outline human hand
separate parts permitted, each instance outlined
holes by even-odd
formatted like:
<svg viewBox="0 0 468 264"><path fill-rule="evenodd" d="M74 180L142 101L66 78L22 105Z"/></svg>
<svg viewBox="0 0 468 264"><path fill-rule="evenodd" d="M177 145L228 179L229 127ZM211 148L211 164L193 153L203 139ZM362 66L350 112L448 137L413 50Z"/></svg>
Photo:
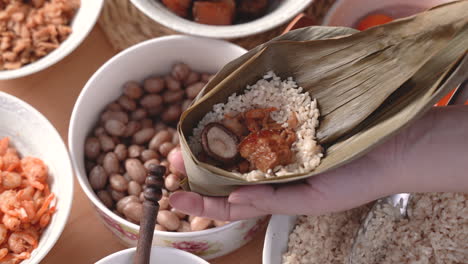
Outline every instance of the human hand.
<svg viewBox="0 0 468 264"><path fill-rule="evenodd" d="M450 106L431 110L427 115L400 133L361 158L339 168L310 178L302 182L276 185L258 185L242 187L231 193L228 198L206 197L190 192L177 192L170 196L171 205L184 213L222 220L236 220L270 214L298 214L317 215L350 209L391 194L403 192L468 191L468 179L465 174L468 169L468 147L466 139L468 132L468 106ZM185 172L181 152L172 152L168 159L180 172ZM464 103L467 98L462 95Z"/></svg>

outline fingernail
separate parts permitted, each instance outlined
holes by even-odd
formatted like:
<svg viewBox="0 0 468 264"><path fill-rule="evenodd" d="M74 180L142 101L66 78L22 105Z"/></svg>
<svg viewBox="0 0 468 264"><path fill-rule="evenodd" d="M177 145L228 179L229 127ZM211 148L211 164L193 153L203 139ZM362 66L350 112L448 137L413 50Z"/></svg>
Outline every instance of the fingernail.
<svg viewBox="0 0 468 264"><path fill-rule="evenodd" d="M194 200L191 196L191 193L181 192L177 192L170 195L169 200L170 205L180 211L186 214L195 214L198 209L196 204L194 204Z"/></svg>
<svg viewBox="0 0 468 264"><path fill-rule="evenodd" d="M244 195L235 193L231 193L228 199L228 202L236 204L249 204L251 203L251 199L248 197Z"/></svg>

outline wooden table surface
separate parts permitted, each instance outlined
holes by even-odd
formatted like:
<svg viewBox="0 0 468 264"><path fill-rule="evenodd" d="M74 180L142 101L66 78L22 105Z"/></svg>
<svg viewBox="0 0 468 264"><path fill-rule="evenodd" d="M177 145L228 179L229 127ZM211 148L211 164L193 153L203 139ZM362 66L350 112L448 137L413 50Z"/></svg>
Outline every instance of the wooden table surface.
<svg viewBox="0 0 468 264"><path fill-rule="evenodd" d="M96 26L85 41L70 55L55 65L39 73L15 80L0 81L0 90L18 97L30 104L37 109L49 119L62 136L63 140L67 143L69 121L75 101L86 82L99 67L115 54L100 28ZM59 240L42 263L51 264L80 264L93 263L106 256L125 248L114 237L99 220L87 198L76 180L75 181L74 199L72 210L66 226ZM261 263L261 257L264 233L264 229L254 240L235 252L223 257L210 261L210 263L237 264L248 264Z"/></svg>

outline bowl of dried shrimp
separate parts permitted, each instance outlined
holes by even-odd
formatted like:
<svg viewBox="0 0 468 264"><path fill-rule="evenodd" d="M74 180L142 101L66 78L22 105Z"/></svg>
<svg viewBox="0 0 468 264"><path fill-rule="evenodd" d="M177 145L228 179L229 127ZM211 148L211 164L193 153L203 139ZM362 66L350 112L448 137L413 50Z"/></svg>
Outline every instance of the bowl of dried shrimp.
<svg viewBox="0 0 468 264"><path fill-rule="evenodd" d="M67 221L71 208L73 192L73 176L71 164L67 149L60 135L49 121L39 112L31 106L17 98L8 94L0 92L0 252L0 263L40 263L54 245L60 236Z"/></svg>

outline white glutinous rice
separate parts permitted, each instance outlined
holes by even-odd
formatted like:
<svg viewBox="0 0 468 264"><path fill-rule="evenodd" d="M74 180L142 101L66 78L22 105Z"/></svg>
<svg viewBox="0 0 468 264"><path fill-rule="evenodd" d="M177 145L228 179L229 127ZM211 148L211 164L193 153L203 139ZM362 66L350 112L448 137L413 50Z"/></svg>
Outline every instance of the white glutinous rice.
<svg viewBox="0 0 468 264"><path fill-rule="evenodd" d="M296 140L292 146L292 150L295 155L295 162L285 166L279 166L265 173L259 170L254 170L244 174L237 173L249 181L254 181L262 179L312 171L318 166L323 155L322 149L318 144L316 140L316 129L319 123L318 121L319 113L316 100L312 99L308 92L303 92L303 88L298 86L292 77L282 80L271 71L253 85L248 86L243 94L234 94L229 97L226 103L215 104L212 111L205 115L198 125L193 131L193 135L189 139L189 144L193 152L197 155L201 150L201 144L200 140L201 134L205 126L212 122L219 122L224 118L225 114L240 113L256 108L269 108L274 107L278 110L271 113L271 118L284 127L288 126L287 121L293 111L300 123L296 129Z"/></svg>

